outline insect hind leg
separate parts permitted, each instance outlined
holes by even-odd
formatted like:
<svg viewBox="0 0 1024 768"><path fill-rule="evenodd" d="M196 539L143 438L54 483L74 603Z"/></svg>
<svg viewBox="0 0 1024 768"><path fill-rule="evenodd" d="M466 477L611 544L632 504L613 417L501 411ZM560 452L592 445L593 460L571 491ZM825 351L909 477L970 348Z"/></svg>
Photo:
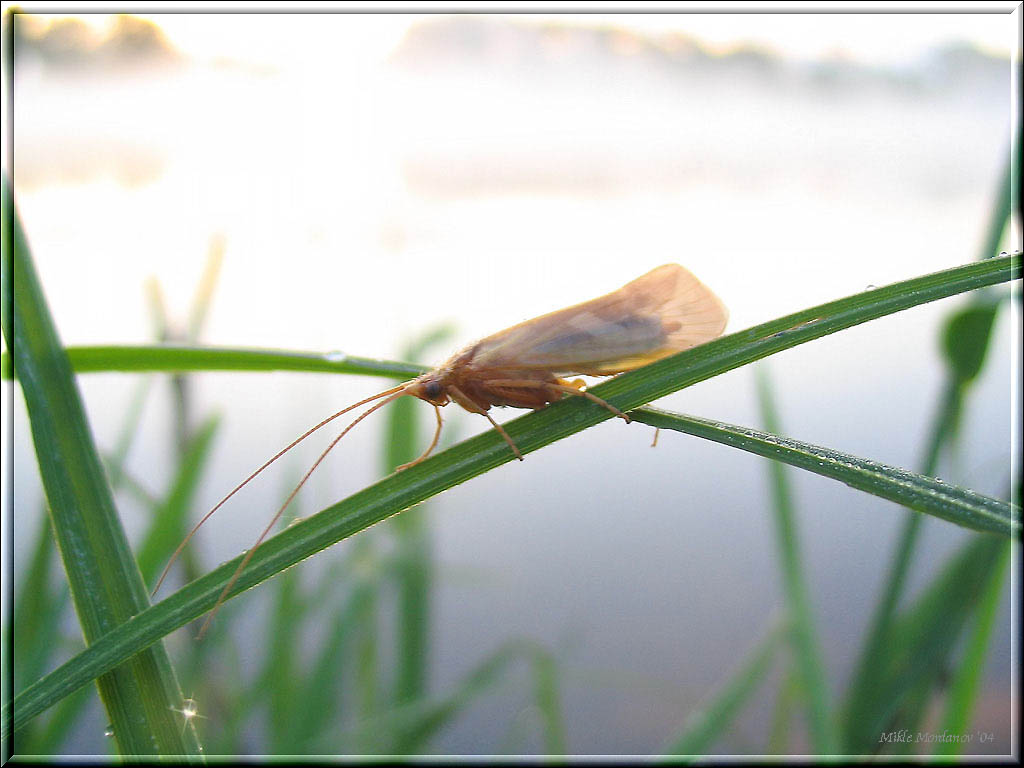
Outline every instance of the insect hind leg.
<svg viewBox="0 0 1024 768"><path fill-rule="evenodd" d="M555 383L546 384L549 387L570 394L584 397L602 406L628 423L631 421L629 416L614 406L603 399L585 390L581 390L577 384L582 383L579 379L569 384Z"/></svg>
<svg viewBox="0 0 1024 768"><path fill-rule="evenodd" d="M565 393L586 398L600 405L627 422L631 421L628 415L601 398L589 392L579 389L583 384L582 380L577 380L568 384L561 379L557 382L522 379L503 379L499 380L489 380L489 385L496 387L544 389L549 392Z"/></svg>

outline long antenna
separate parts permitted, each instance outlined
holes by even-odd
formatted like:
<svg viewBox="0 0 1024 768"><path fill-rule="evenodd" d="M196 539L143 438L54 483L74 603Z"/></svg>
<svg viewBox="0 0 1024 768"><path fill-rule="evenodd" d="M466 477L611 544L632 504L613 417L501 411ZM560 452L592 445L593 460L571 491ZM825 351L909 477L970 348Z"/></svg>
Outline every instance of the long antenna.
<svg viewBox="0 0 1024 768"><path fill-rule="evenodd" d="M366 410L354 420L332 441L306 473L260 535L255 544L249 550L222 591L216 603L200 629L197 640L204 636L214 616L257 549L276 524L286 509L311 475L337 443L357 424L372 413L402 396L407 394L404 390L406 385L390 390L393 394L396 389L401 390Z"/></svg>
<svg viewBox="0 0 1024 768"><path fill-rule="evenodd" d="M321 428L342 415L360 406L372 401L395 393L407 387L408 381L346 407L333 414L308 430L264 463L231 491L197 522L174 552L163 570L152 591L151 596L156 594L168 574L170 569L186 545L202 525L225 503L246 485L278 459L308 437Z"/></svg>

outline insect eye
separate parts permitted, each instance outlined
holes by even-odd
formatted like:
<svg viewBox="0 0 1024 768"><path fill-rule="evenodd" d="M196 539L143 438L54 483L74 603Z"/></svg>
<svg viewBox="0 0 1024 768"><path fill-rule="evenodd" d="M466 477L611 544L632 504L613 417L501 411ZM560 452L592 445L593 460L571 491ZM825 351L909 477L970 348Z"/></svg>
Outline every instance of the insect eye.
<svg viewBox="0 0 1024 768"><path fill-rule="evenodd" d="M438 381L431 381L425 385L424 390L427 397L431 399L436 399L442 394L442 387Z"/></svg>

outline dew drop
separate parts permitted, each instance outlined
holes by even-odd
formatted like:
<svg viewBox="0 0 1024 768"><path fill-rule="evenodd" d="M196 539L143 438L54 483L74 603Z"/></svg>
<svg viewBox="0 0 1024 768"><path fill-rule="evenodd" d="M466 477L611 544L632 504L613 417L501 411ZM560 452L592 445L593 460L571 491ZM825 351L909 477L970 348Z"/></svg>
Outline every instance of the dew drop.
<svg viewBox="0 0 1024 768"><path fill-rule="evenodd" d="M874 284L868 284L865 289L866 290L868 291L877 289L877 286Z"/></svg>
<svg viewBox="0 0 1024 768"><path fill-rule="evenodd" d="M111 739L114 735L114 731L112 725L108 724L104 732L104 736Z"/></svg>
<svg viewBox="0 0 1024 768"><path fill-rule="evenodd" d="M346 353L336 350L325 353L324 357L328 362L342 363L348 360L348 356Z"/></svg>

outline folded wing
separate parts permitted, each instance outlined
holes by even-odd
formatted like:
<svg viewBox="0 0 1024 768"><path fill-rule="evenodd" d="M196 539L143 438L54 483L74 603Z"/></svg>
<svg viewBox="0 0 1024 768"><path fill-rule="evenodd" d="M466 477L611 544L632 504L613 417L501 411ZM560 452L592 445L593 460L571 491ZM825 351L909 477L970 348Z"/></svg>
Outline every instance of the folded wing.
<svg viewBox="0 0 1024 768"><path fill-rule="evenodd" d="M669 264L659 267L605 296L530 320L481 340L475 347L472 362L474 367L504 369L545 369L559 375L608 375L629 370L677 352L696 346L719 336L726 325L728 313L721 301L689 271L679 265Z"/></svg>

